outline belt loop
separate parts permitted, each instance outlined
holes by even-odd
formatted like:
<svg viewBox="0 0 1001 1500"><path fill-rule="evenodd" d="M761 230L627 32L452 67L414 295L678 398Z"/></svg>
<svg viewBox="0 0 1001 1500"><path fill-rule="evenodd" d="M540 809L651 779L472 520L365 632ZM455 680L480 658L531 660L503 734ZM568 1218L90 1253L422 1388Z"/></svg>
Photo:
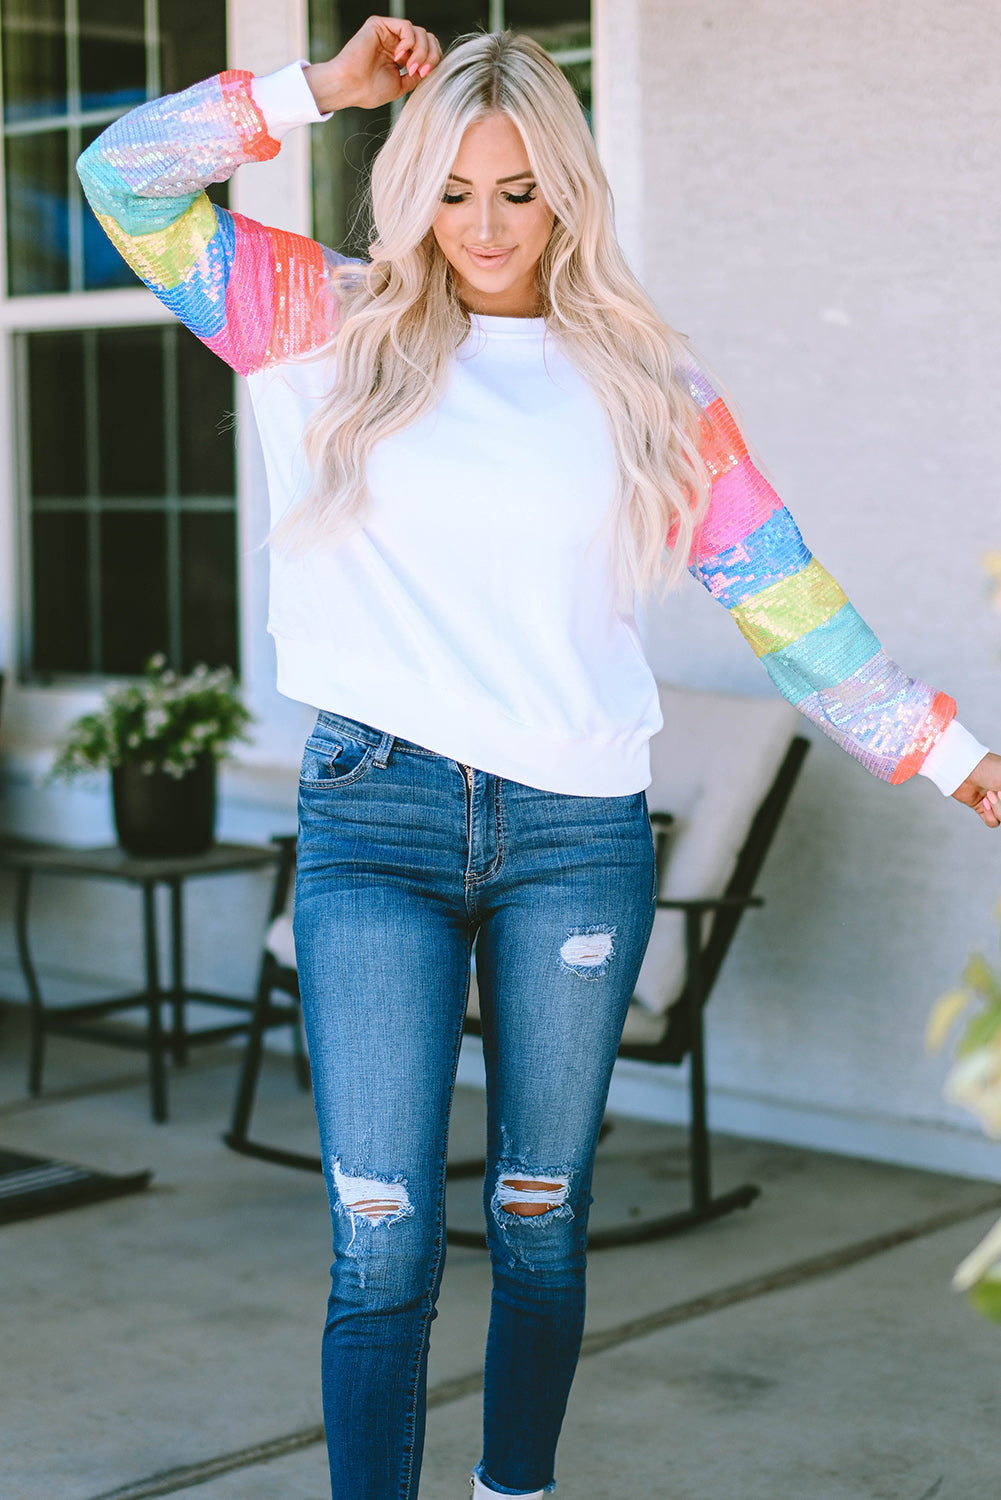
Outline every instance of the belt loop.
<svg viewBox="0 0 1001 1500"><path fill-rule="evenodd" d="M372 762L375 767L385 768L395 741L395 736L389 733L383 733Z"/></svg>

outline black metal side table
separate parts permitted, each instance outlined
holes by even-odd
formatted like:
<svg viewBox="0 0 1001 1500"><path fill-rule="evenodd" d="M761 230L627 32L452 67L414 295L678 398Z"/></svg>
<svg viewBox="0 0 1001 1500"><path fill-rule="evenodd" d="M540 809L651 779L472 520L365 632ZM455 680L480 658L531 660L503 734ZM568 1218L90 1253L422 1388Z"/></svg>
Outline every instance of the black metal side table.
<svg viewBox="0 0 1001 1500"><path fill-rule="evenodd" d="M0 847L0 864L17 872L16 928L19 957L29 994L31 1010L31 1040L28 1084L32 1096L41 1093L45 1038L50 1033L77 1037L149 1053L152 1118L159 1122L167 1120L166 1056L179 1065L186 1063L189 1047L221 1041L248 1031L255 999L191 989L185 983L183 885L192 879L277 866L281 853L275 845L217 844L202 854L153 858L131 856L116 846L88 849L15 843ZM33 877L39 874L115 880L141 888L146 988L124 995L51 1008L44 1004L29 944L29 903ZM171 967L169 988L161 986L157 935L156 886L164 886L169 893L171 932ZM240 1013L240 1019L192 1032L185 1024L185 1005L192 1000ZM112 1019L118 1011L145 1006L148 1018L145 1029L116 1025ZM161 1012L164 1002L171 1006L171 1025L165 1030Z"/></svg>

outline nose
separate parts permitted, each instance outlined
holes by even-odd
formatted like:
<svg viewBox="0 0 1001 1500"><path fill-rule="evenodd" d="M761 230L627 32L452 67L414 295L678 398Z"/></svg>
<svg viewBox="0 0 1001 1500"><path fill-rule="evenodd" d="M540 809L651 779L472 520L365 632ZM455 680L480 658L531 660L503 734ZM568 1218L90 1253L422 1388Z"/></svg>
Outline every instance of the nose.
<svg viewBox="0 0 1001 1500"><path fill-rule="evenodd" d="M475 204L474 223L478 243L484 246L489 246L499 238L502 225L502 216L495 194L484 194Z"/></svg>

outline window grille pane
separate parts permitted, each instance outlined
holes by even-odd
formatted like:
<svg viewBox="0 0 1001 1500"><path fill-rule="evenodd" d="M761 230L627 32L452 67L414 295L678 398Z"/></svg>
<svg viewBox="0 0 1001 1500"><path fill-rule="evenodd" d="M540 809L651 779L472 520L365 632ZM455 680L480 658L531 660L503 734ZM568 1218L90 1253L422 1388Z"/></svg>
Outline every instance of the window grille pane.
<svg viewBox="0 0 1001 1500"><path fill-rule="evenodd" d="M33 334L28 347L28 395L32 418L30 426L30 480L33 499L60 499L82 497L86 494L86 462L83 406L79 398L84 382L84 339L79 331Z"/></svg>
<svg viewBox="0 0 1001 1500"><path fill-rule="evenodd" d="M67 109L67 86L64 0L3 0L2 11L4 118L8 124L32 119L64 114Z"/></svg>
<svg viewBox="0 0 1001 1500"><path fill-rule="evenodd" d="M237 623L237 590L235 516L231 513L186 512L181 515L181 580L183 635L182 667L187 671L199 662L207 662L210 666L233 665L238 661Z"/></svg>
<svg viewBox="0 0 1001 1500"><path fill-rule="evenodd" d="M78 0L79 32L79 83L82 110L127 108L146 99L146 47L143 0Z"/></svg>
<svg viewBox="0 0 1001 1500"><path fill-rule="evenodd" d="M97 335L98 465L100 494L104 497L162 496L166 490L163 357L163 332L159 329L101 329Z"/></svg>
<svg viewBox="0 0 1001 1500"><path fill-rule="evenodd" d="M224 0L160 0L159 12L160 20L161 93L175 92L226 68L226 8Z"/></svg>
<svg viewBox="0 0 1001 1500"><path fill-rule="evenodd" d="M102 586L101 617L102 641L102 671L113 674L132 674L140 672L149 656L168 647L166 540L166 517L162 512L105 512L101 519L100 563Z"/></svg>
<svg viewBox="0 0 1001 1500"><path fill-rule="evenodd" d="M227 366L195 338L180 332L177 339L178 381L178 489L181 496L233 494L235 486L235 445L233 377Z"/></svg>
<svg viewBox="0 0 1001 1500"><path fill-rule="evenodd" d="M68 137L64 130L9 136L6 142L6 192L9 288L11 296L69 290L69 170Z"/></svg>
<svg viewBox="0 0 1001 1500"><path fill-rule="evenodd" d="M26 642L26 667L32 675L137 673L151 653L163 650L176 668L202 660L239 669L234 438L227 416L234 409L233 374L184 329L173 325L21 334L27 493L24 498L34 621Z"/></svg>
<svg viewBox="0 0 1001 1500"><path fill-rule="evenodd" d="M430 4L422 0L409 0L408 11L412 19L436 35L445 49L458 37L476 31L486 31L489 27L489 0L430 0Z"/></svg>
<svg viewBox="0 0 1001 1500"><path fill-rule="evenodd" d="M544 5L535 0L505 0L505 18L508 29L533 36L548 51L556 53L590 47L590 6L587 0L547 0Z"/></svg>
<svg viewBox="0 0 1001 1500"><path fill-rule="evenodd" d="M32 524L33 590L34 617L33 664L36 672L45 674L56 671L87 673L91 666L89 655L89 578L87 565L88 547L88 517L82 511L72 513L46 512L34 515Z"/></svg>

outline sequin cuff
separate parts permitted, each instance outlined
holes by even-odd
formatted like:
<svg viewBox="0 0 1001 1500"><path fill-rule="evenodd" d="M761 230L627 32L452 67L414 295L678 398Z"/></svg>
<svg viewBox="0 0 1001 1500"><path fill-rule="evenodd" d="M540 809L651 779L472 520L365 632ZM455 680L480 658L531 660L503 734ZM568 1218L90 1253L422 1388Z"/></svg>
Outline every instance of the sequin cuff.
<svg viewBox="0 0 1001 1500"><path fill-rule="evenodd" d="M246 71L230 70L219 74L219 85L233 125L239 136L245 155L249 160L262 161L271 159L280 152L279 142L269 134L263 114L255 102L251 92L252 74Z"/></svg>
<svg viewBox="0 0 1001 1500"><path fill-rule="evenodd" d="M950 722L926 757L918 772L932 781L944 795L951 796L973 771L988 750L964 726L954 719Z"/></svg>
<svg viewBox="0 0 1001 1500"><path fill-rule="evenodd" d="M331 118L330 114L321 114L303 73L304 60L300 60L269 74L254 77L250 86L251 94L266 123L267 131L272 139L281 141L287 133L299 126L323 122Z"/></svg>

